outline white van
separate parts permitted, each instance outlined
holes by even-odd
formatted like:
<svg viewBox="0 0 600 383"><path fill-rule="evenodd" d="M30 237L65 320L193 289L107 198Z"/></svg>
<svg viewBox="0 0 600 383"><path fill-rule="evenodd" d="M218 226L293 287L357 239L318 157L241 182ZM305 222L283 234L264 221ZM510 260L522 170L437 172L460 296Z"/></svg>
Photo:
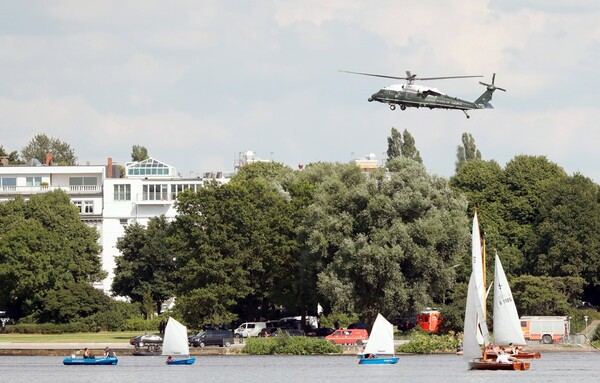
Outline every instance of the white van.
<svg viewBox="0 0 600 383"><path fill-rule="evenodd" d="M262 329L267 327L265 322L245 322L240 325L234 332L234 336L238 338L243 337L245 338L250 337L257 337Z"/></svg>

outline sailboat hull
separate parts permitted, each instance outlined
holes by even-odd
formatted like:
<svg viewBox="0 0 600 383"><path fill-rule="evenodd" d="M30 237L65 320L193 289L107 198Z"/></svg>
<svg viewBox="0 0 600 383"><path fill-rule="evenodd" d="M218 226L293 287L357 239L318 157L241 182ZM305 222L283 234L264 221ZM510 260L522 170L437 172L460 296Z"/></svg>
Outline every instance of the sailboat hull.
<svg viewBox="0 0 600 383"><path fill-rule="evenodd" d="M195 358L187 358L185 359L176 359L169 361L166 362L167 365L189 365L194 364L195 360Z"/></svg>
<svg viewBox="0 0 600 383"><path fill-rule="evenodd" d="M371 359L372 358L365 358L364 355L359 355L359 364L371 365L382 364L395 364L397 363L399 358L391 356L389 357L378 356Z"/></svg>
<svg viewBox="0 0 600 383"><path fill-rule="evenodd" d="M519 359L537 359L541 358L541 354L538 352L520 352L515 356ZM490 359L494 360L498 357L497 356L495 352L486 352L486 359ZM512 356L516 355L510 354L508 355Z"/></svg>
<svg viewBox="0 0 600 383"><path fill-rule="evenodd" d="M500 363L493 361L486 360L481 359L479 360L469 361L469 370L514 370L518 371L523 370L528 370L530 366L530 363L521 361L509 363Z"/></svg>

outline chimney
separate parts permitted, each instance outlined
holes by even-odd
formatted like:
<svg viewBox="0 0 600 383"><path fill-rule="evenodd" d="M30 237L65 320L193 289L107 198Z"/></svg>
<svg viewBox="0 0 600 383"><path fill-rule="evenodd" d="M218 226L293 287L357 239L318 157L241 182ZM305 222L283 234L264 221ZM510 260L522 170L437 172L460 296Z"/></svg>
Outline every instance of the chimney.
<svg viewBox="0 0 600 383"><path fill-rule="evenodd" d="M108 165L107 174L107 178L113 178L113 174L112 158L109 157L107 167Z"/></svg>
<svg viewBox="0 0 600 383"><path fill-rule="evenodd" d="M52 162L53 156L51 153L47 153L46 156L45 160L45 164L46 166L50 166Z"/></svg>

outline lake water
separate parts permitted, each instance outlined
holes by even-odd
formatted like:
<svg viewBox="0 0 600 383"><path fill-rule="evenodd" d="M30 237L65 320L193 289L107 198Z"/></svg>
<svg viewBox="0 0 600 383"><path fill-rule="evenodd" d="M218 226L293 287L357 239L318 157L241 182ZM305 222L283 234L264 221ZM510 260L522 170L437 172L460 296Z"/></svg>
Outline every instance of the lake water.
<svg viewBox="0 0 600 383"><path fill-rule="evenodd" d="M163 357L147 357L121 356L117 366L63 366L61 357L40 356L36 357L14 356L0 357L0 383L38 382L67 383L173 382L177 383L198 382L260 383L264 382L307 383L319 383L332 382L355 383L375 382L380 383L426 383L430 382L441 383L500 383L527 382L538 383L559 382L563 383L600 382L600 352L564 352L543 354L541 359L532 360L530 371L468 371L466 361L457 355L401 355L398 364L382 366L358 366L356 357L350 356L201 356L196 358L196 364L189 366L166 366Z"/></svg>

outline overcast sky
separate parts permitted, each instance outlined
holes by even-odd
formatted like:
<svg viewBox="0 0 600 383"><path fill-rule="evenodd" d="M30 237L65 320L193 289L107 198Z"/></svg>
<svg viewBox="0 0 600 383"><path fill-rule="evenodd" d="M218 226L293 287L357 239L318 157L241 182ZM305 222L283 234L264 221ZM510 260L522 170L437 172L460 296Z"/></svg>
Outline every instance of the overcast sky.
<svg viewBox="0 0 600 383"><path fill-rule="evenodd" d="M448 177L453 174L457 148L465 131L472 134L485 160L496 160L503 166L518 154L544 155L571 174L578 172L600 183L600 22L600 4L597 0L409 1L306 0L222 1L106 1L86 0L42 1L8 1L0 1L0 143L7 151L20 150L39 132L71 144L80 163L105 164L107 156L122 164L130 160L132 145L144 145L152 157L176 167L183 176L196 176L206 171L231 171L238 153L252 149L262 159L273 159L293 167L318 161L343 162L372 153L381 161L392 127L413 134L428 172ZM487 83L496 72L496 85L508 91L494 93L493 110L472 111L470 120L460 111L413 109L390 111L387 105L367 102L367 97L394 80L339 73L339 69L401 76L408 70L420 76L484 75ZM440 89L443 93L473 101L484 91L477 78L420 83Z"/></svg>

